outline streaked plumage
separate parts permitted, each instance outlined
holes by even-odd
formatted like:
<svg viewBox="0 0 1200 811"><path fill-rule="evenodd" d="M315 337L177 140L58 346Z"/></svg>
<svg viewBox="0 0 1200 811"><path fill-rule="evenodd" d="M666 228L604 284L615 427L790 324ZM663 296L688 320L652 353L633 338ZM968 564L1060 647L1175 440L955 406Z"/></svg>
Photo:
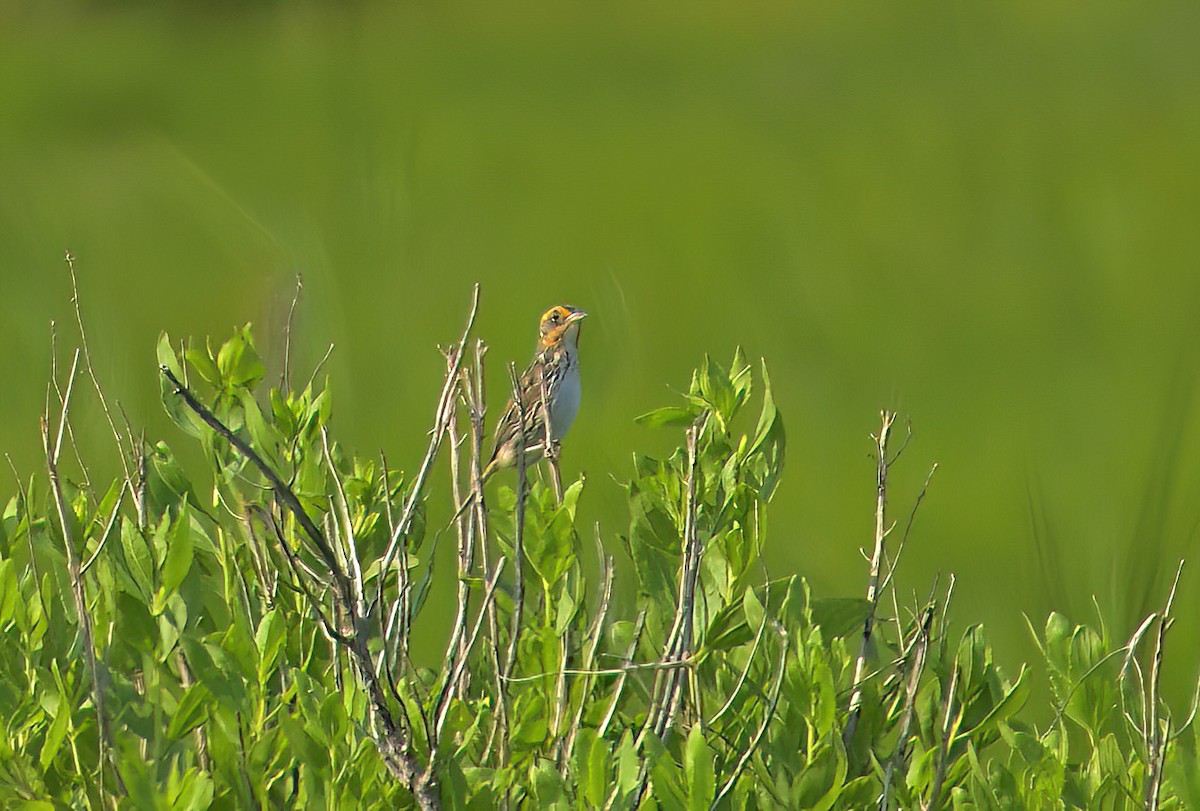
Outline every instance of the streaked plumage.
<svg viewBox="0 0 1200 811"><path fill-rule="evenodd" d="M579 322L588 314L574 307L559 305L545 312L540 322L538 347L532 362L520 377L521 409L511 399L498 424L492 457L484 472L485 479L495 471L516 465L520 434L517 427L520 410L524 413L525 462L531 464L544 457L546 441L544 411L549 410L551 442L558 443L569 430L577 414L581 397L578 351ZM547 409L543 409L542 396L544 384Z"/></svg>

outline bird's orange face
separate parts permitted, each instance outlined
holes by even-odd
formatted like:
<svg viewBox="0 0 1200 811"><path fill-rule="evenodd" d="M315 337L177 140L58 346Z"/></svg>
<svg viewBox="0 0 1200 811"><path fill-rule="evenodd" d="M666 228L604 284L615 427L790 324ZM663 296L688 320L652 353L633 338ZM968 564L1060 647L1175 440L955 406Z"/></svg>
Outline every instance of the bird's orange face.
<svg viewBox="0 0 1200 811"><path fill-rule="evenodd" d="M587 316L586 312L574 307L563 305L558 305L548 310L542 315L540 323L540 343L543 348L547 348L556 346L563 342L568 336L576 337L579 329L578 322Z"/></svg>

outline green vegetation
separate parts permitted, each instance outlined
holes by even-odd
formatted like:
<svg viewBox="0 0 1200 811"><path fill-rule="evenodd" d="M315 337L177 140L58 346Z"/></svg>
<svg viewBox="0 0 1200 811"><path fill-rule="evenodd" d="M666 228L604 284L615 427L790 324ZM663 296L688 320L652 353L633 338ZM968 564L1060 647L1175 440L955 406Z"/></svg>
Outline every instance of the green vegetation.
<svg viewBox="0 0 1200 811"><path fill-rule="evenodd" d="M171 446L113 429L126 474L104 487L73 454L72 399L95 378L86 351L58 381L43 433L49 477L31 476L3 510L0 542L0 805L18 808L464 807L615 808L1189 808L1200 804L1200 762L1193 713L1172 713L1158 693L1172 600L1135 629L1080 626L1055 613L1034 632L1049 678L1052 721L1035 725L1028 701L1035 671L1000 668L979 625L959 629L952 619L953 580L931 584L927 599L910 602L891 577L917 508L896 522L887 502L888 475L899 454L888 411L875 437L877 515L868 598L816 599L803 579L764 568L768 506L784 466L785 434L768 375L737 353L729 367L705 358L682 401L639 418L677 438L679 446L659 459L638 453L627 476L628 530L618 539L578 520L590 488L582 478L562 488L538 466L476 499L487 405L483 397L483 347L471 337L474 312L460 341L450 348L426 456L398 470L388 459L357 457L334 438L328 387L290 385L289 369L271 386L248 327L220 345L158 343L163 405L180 432L200 445L207 467L184 465ZM415 665L408 649L413 628L435 621L428 600L436 568L457 569L456 614L435 669ZM636 600L620 599L610 551L620 546L635 565ZM429 494L430 477L447 471L460 509Z"/></svg>

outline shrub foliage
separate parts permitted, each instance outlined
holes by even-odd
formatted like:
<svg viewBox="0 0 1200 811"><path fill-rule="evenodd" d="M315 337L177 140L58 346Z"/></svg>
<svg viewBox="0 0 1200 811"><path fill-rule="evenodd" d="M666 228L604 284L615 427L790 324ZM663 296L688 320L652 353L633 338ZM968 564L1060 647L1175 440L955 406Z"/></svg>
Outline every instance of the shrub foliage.
<svg viewBox="0 0 1200 811"><path fill-rule="evenodd" d="M877 432L877 539L867 598L816 599L799 576L769 578L761 561L769 504L783 468L785 434L767 376L737 353L728 367L705 358L682 401L638 419L679 437L679 448L663 459L637 454L627 479L628 529L616 538L576 522L585 480L560 485L545 463L484 491L479 478L484 438L483 351L469 325L450 350L426 457L402 472L382 457L356 457L333 439L329 390L316 384L268 386L248 327L219 346L176 347L164 335L158 349L164 406L181 433L201 448L207 467L187 468L166 443L116 435L126 473L106 488L90 480L81 459L69 463L71 390L87 378L74 365L44 425L48 469L21 480L0 521L0 805L23 808L473 807L606 808L1200 808L1200 771L1192 715L1172 716L1157 691L1171 600L1125 639L1053 614L1036 633L1053 702L1052 722L1038 726L1023 717L1032 671L1005 672L994 660L981 626L955 631L947 619L953 581L906 609L890 581L901 538L886 503L891 414ZM456 570L456 611L438 667L418 667L409 651L413 626L446 623L425 611L437 567ZM617 587L610 549L627 556L637 589ZM448 472L454 504L428 496L430 476Z"/></svg>

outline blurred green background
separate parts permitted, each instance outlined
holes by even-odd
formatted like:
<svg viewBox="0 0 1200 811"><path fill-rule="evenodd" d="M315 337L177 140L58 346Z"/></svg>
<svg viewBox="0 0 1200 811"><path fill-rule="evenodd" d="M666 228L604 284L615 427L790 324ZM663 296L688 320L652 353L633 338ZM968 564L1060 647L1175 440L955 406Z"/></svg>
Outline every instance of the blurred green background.
<svg viewBox="0 0 1200 811"><path fill-rule="evenodd" d="M1052 608L1089 621L1094 594L1115 635L1127 635L1162 596L1177 558L1195 552L1200 516L1200 437L1194 393L1200 342L1200 49L1195 47L1200 5L1038 3L816 7L794 4L262 4L0 4L0 446L23 472L38 469L38 426L50 364L49 321L58 319L61 346L74 340L64 249L76 253L97 373L137 424L184 447L157 405L156 334L221 338L248 320L277 369L295 273L305 276L294 351L304 370L336 343L329 365L341 442L411 469L421 456L443 363L434 346L458 335L474 280L484 285L480 332L490 344L492 392L504 391L508 360L528 361L540 312L561 300L592 312L583 332L585 406L566 447L566 473L588 472L585 516L599 520L612 549L625 521L618 485L634 449L662 453L676 437L635 427L633 416L673 400L705 352L727 362L738 344L768 362L789 433L788 469L771 515L772 573L803 572L819 595L862 594L872 525L873 471L868 438L884 405L912 418L915 438L895 472L893 507L902 522L931 462L941 463L902 563L901 589L925 594L935 573L957 573L957 619L988 624L1009 667L1033 654L1021 613L1039 626ZM1171 644L1177 690L1193 677L1200 622L1186 620ZM94 413L80 433L86 455L102 470L111 443ZM1178 610L1186 618L1200 611L1200 558L1184 576Z"/></svg>

